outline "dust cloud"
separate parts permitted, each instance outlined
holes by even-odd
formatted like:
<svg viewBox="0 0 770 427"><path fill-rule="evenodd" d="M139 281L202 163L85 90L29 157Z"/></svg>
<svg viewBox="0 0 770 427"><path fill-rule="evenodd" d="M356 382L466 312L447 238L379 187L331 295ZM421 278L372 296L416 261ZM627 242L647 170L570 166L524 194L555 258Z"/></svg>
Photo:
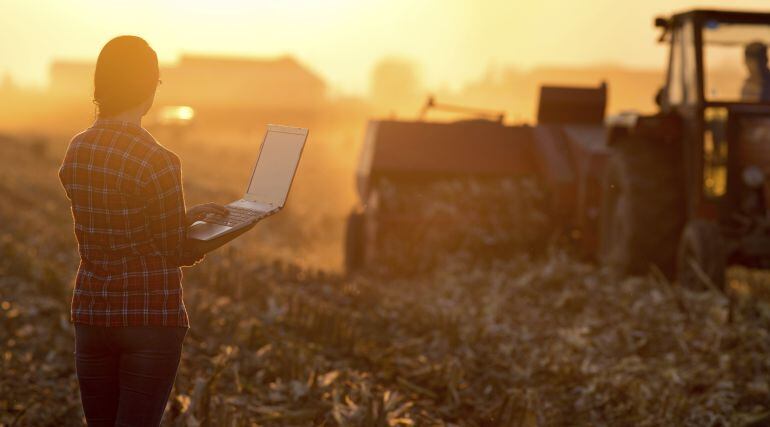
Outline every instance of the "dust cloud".
<svg viewBox="0 0 770 427"><path fill-rule="evenodd" d="M422 77L419 64L403 57L384 57L370 71L369 92L360 96L339 96L310 66L293 57L259 58L183 55L177 62L161 66L161 84L153 107L143 125L164 145L181 155L188 204L210 201L226 204L242 195L267 123L273 123L307 127L312 131L285 212L265 221L241 246L243 250L266 256L289 259L303 266L340 270L345 216L356 202L353 174L367 121L375 117L415 120L428 95L440 101L504 112L508 124L531 122L536 110L538 89L541 84L564 84L594 86L605 80L609 86L609 109L611 113L633 108L648 112L654 108L653 96L663 80L661 72L609 66L581 68L545 67L526 71L511 67L494 69L457 89L440 88L432 91ZM61 155L70 137L93 122L96 110L91 102L93 62L55 61L50 68L49 86L38 90L19 87L7 75L0 86L0 132L46 140L53 156ZM463 117L438 114L426 117L430 120L455 120Z"/></svg>

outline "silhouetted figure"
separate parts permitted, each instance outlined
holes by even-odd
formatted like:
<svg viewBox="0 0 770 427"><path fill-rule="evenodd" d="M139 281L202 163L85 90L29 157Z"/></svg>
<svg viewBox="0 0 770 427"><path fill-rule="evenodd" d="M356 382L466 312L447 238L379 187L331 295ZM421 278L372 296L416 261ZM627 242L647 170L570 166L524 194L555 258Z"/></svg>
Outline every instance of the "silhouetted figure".
<svg viewBox="0 0 770 427"><path fill-rule="evenodd" d="M764 43L758 42L749 43L745 48L745 62L749 75L744 82L741 93L742 100L748 102L770 102L770 69L768 69L768 62L767 47Z"/></svg>
<svg viewBox="0 0 770 427"><path fill-rule="evenodd" d="M81 261L75 282L71 308L71 321L75 324L76 368L84 411L89 426L158 426L177 372L183 342L189 323L182 297L181 267L195 264L203 255L186 237L188 225L209 213L227 212L215 204L199 205L186 210L182 189L180 158L156 141L141 125L141 121L152 105L159 80L158 60L155 51L140 37L120 36L108 42L99 54L94 75L94 101L98 108L98 120L71 140L59 172L60 179L70 200Z"/></svg>

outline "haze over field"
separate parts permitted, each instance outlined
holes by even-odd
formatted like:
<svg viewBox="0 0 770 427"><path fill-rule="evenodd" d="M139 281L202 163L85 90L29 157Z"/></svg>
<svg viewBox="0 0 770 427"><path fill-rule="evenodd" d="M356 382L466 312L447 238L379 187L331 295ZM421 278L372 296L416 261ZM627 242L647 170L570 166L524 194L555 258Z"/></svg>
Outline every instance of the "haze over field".
<svg viewBox="0 0 770 427"><path fill-rule="evenodd" d="M215 1L137 1L128 6L124 2L79 0L64 2L52 0L31 1L1 0L5 16L15 17L5 21L0 51L0 130L26 130L40 121L64 114L91 116L89 71L102 45L117 34L137 34L147 39L157 52L166 70L178 68L189 57L244 58L278 62L287 58L298 63L324 87L308 106L297 100L296 105L324 112L334 109L381 116L415 117L428 94L436 95L440 101L504 111L508 122L532 121L536 108L538 87L542 84L596 85L605 80L609 83L609 113L632 109L648 112L654 109L653 97L662 80L666 49L655 42L659 31L652 26L653 17L695 7L727 7L724 1L656 0L619 5L608 0L522 2L498 0L471 2L463 0L429 0L414 2L403 0L357 2L352 0L259 2L232 0ZM50 98L58 63L82 64L80 81L69 89L67 104ZM197 89L187 84L187 93L193 95L207 87L227 99L229 91L220 91L231 75L213 65ZM163 72L167 90L160 92L160 103L190 104L183 96L168 97L177 82L173 73ZM731 8L763 8L767 2L752 0L729 2Z"/></svg>
<svg viewBox="0 0 770 427"><path fill-rule="evenodd" d="M557 1L528 2L504 0L425 0L417 2L406 0L307 0L265 1L226 0L162 1L141 0L130 2L82 0L65 1L45 0L31 2L20 0L1 0L4 18L3 39L0 43L0 73L7 72L19 84L44 86L48 77L48 65L57 58L93 60L105 41L118 34L136 34L145 37L157 51L162 61L175 62L183 52L245 56L276 56L291 54L318 71L336 93L364 95L368 89L370 71L381 58L392 55L404 57L418 64L421 78L431 91L446 87L457 89L469 81L477 80L490 69L512 66L526 70L540 66L614 64L635 68L658 69L664 64L664 49L654 42L658 32L651 26L654 16L694 7L767 8L767 2L759 0L722 1L658 0L619 3L611 0Z"/></svg>

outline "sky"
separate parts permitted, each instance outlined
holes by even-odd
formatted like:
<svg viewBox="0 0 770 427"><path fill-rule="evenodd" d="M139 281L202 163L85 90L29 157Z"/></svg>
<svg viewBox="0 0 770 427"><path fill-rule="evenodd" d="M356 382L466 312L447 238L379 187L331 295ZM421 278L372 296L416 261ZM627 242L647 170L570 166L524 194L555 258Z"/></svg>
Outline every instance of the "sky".
<svg viewBox="0 0 770 427"><path fill-rule="evenodd" d="M48 67L53 59L95 60L102 45L115 35L130 34L143 36L158 53L161 62L172 63L185 53L270 57L291 54L322 76L338 94L365 94L373 65L384 57L393 56L416 62L425 86L455 88L480 77L489 69L512 66L524 69L547 65L581 66L599 64L651 68L664 66L664 49L655 42L658 32L652 25L655 16L696 7L707 7L770 10L769 0L700 1L678 0L619 1L615 0L327 0L131 0L0 0L0 20L3 30L0 39L0 75L8 74L22 86L43 86L47 83Z"/></svg>

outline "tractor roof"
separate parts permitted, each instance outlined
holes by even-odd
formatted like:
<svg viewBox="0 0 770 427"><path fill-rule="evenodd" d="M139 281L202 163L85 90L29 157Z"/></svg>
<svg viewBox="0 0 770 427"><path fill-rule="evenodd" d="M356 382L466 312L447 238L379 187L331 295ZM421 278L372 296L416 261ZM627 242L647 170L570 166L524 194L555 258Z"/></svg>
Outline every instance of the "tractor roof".
<svg viewBox="0 0 770 427"><path fill-rule="evenodd" d="M716 19L739 23L758 23L765 24L770 22L770 12L760 12L729 10L711 9L694 9L686 11L672 14L670 20L677 21L690 18L703 19Z"/></svg>

